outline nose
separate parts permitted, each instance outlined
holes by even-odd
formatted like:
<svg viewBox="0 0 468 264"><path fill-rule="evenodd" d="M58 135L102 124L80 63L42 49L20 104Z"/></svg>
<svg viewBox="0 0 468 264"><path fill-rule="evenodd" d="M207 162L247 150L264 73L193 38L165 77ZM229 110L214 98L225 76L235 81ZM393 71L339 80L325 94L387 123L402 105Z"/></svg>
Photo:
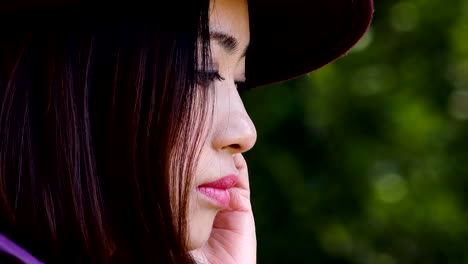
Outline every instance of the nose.
<svg viewBox="0 0 468 264"><path fill-rule="evenodd" d="M253 147L257 139L257 135L255 127L251 119L247 113L240 97L236 89L235 94L231 93L228 99L230 101L223 103L218 101L215 111L219 113L219 115L217 115L213 141L213 148L220 150L225 150L232 154L241 153L248 151Z"/></svg>

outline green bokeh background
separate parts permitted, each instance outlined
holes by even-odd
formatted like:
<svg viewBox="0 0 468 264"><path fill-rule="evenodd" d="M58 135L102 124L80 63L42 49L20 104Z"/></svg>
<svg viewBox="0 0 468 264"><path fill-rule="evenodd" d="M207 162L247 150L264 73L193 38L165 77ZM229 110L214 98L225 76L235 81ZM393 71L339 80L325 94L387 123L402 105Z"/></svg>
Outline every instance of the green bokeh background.
<svg viewBox="0 0 468 264"><path fill-rule="evenodd" d="M259 263L374 263L378 264L435 263L468 263L468 0L409 0L403 1L375 0L375 17L369 32L353 50L337 61L304 77L276 85L254 89L243 94L246 107L257 128L258 136L257 144L246 156L249 164L253 206L256 218Z"/></svg>

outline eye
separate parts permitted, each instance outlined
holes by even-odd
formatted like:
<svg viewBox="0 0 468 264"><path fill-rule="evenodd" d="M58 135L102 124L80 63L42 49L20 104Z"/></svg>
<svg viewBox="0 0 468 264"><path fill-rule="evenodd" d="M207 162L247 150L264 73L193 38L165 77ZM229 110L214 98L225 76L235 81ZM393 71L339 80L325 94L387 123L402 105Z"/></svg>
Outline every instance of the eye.
<svg viewBox="0 0 468 264"><path fill-rule="evenodd" d="M208 71L200 71L196 73L196 77L197 81L198 84L204 87L208 87L209 86L215 81L222 81L226 79L220 75L219 71L215 70L210 70Z"/></svg>

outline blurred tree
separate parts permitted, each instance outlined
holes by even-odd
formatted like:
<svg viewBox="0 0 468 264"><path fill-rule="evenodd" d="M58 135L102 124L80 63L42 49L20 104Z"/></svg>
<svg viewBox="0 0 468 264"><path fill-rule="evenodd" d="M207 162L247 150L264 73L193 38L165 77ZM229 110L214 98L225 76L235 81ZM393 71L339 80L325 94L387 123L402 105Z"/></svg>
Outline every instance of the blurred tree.
<svg viewBox="0 0 468 264"><path fill-rule="evenodd" d="M243 94L246 106L257 128L258 138L256 147L246 155L249 162L253 204L257 226L259 263L374 263L381 264L434 263L468 263L468 205L468 164L468 39L468 1L405 0L401 1L375 0L375 18L370 31L348 55L325 67L302 78L268 87L258 88Z"/></svg>

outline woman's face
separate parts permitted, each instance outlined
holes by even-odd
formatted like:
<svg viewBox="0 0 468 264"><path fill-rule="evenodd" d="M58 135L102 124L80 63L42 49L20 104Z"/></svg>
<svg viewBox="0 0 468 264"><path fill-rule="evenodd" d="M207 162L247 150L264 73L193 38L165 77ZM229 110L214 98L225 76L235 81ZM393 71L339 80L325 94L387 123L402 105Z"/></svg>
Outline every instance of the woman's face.
<svg viewBox="0 0 468 264"><path fill-rule="evenodd" d="M247 0L216 0L211 2L210 15L210 26L212 65L212 70L217 70L222 78L215 79L214 83L213 112L207 123L209 127L207 135L195 173L194 186L190 192L188 221L189 239L189 249L195 249L201 247L209 238L216 214L221 210L229 206L230 198L228 188L237 186L241 169L245 169L246 165L242 153L252 148L256 140L256 130L244 107L235 83L245 81L245 51L249 43L249 25Z"/></svg>

